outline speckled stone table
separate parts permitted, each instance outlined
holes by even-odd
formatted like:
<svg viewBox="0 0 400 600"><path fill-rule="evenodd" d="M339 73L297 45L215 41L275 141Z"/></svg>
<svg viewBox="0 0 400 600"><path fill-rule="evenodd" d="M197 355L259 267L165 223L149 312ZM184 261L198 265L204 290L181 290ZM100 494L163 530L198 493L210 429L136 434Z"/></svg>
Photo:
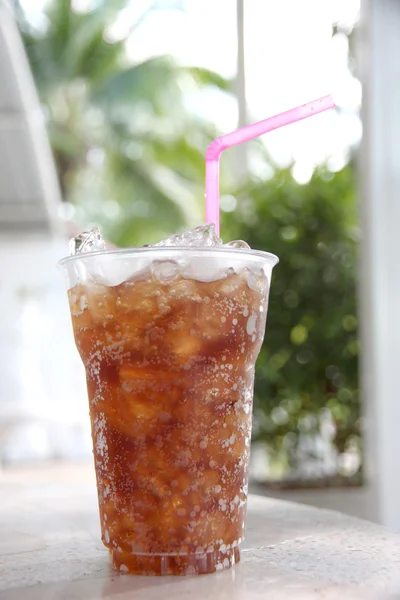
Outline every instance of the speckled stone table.
<svg viewBox="0 0 400 600"><path fill-rule="evenodd" d="M367 600L400 599L400 535L385 530L378 526L337 513L255 496L249 498L248 529L240 563L233 568L216 574L190 577L139 577L117 574L109 567L107 552L100 541L95 488L92 469L89 465L72 468L61 466L39 471L0 473L0 600L85 600L106 599L165 600L196 599L231 600L280 599Z"/></svg>

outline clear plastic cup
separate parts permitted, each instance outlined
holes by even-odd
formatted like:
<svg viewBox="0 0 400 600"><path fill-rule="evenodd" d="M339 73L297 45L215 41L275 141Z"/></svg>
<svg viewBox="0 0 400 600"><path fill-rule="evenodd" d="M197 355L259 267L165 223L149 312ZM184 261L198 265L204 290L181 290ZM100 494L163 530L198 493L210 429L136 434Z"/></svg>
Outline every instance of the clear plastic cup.
<svg viewBox="0 0 400 600"><path fill-rule="evenodd" d="M264 335L271 272L278 259L270 254L245 249L219 248L145 248L95 252L66 258L60 263L66 275L75 340L86 370L102 536L115 568L122 572L151 575L208 573L226 568L239 561L239 545L244 538L250 445L254 368Z"/></svg>

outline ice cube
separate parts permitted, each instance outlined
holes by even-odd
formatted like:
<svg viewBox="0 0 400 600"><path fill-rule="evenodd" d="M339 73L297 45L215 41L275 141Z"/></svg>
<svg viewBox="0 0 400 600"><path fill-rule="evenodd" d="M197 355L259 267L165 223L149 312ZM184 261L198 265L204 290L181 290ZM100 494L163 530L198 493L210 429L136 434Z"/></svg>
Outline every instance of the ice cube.
<svg viewBox="0 0 400 600"><path fill-rule="evenodd" d="M226 278L229 272L229 268L227 271L226 261L219 261L215 258L211 259L207 259L198 257L192 257L186 264L182 264L180 271L182 278L203 282L211 282Z"/></svg>
<svg viewBox="0 0 400 600"><path fill-rule="evenodd" d="M81 259L81 263L89 277L90 280L106 286L116 286L133 278L140 280L145 279L151 275L150 270L151 260L145 256L139 257L133 261L128 258L124 259L121 256L111 253L98 256L89 257Z"/></svg>
<svg viewBox="0 0 400 600"><path fill-rule="evenodd" d="M250 249L250 247L245 241L241 240L234 240L236 241L232 241L225 244L223 246L227 248L242 249Z"/></svg>
<svg viewBox="0 0 400 600"><path fill-rule="evenodd" d="M101 235L98 227L94 227L91 231L85 231L81 233L77 236L71 239L69 245L69 254L73 255L97 251L106 250L106 245Z"/></svg>
<svg viewBox="0 0 400 600"><path fill-rule="evenodd" d="M173 281L180 275L186 279L191 279L203 282L213 282L227 277L234 268L228 269L226 257L217 258L199 257L182 257L178 260L156 260L152 262L150 258L144 254L137 257L134 262L128 257L124 259L120 256L112 253L99 256L90 257L89 253L106 249L106 245L97 226L90 231L86 231L73 238L70 243L70 255L89 255L81 257L77 267L76 282L81 282L87 279L108 286L115 286L132 278L139 280L146 279L152 275L162 283L169 283ZM210 223L182 233L173 235L159 242L150 248L164 247L177 248L181 247L249 249L248 243L240 240L224 243L216 234L215 225ZM240 272L246 264L238 261L234 271Z"/></svg>
<svg viewBox="0 0 400 600"><path fill-rule="evenodd" d="M250 249L250 246L245 242L241 240L236 240L223 244L222 240L217 235L215 229L215 223L206 224L180 234L172 235L154 245L156 247L222 247L238 249Z"/></svg>
<svg viewBox="0 0 400 600"><path fill-rule="evenodd" d="M178 234L172 235L154 245L156 247L219 247L223 245L221 240L217 235L215 231L215 226L212 222L211 224L203 225L191 230Z"/></svg>
<svg viewBox="0 0 400 600"><path fill-rule="evenodd" d="M156 260L158 261L153 261L152 268L151 268L153 275L156 279L162 283L168 283L176 279L179 275L179 264L175 261L160 261Z"/></svg>

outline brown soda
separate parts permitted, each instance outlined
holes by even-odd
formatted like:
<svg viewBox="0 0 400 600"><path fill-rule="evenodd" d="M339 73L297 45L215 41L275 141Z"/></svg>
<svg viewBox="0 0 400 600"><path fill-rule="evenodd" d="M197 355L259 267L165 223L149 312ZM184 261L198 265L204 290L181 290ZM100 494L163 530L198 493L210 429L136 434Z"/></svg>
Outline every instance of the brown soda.
<svg viewBox="0 0 400 600"><path fill-rule="evenodd" d="M154 271L112 287L90 282L77 285L68 291L75 339L86 370L103 543L110 551L113 565L122 572L153 575L208 573L228 567L239 560L239 545L244 536L250 444L254 367L263 339L267 309L267 278L261 269L256 277L250 270L244 269L238 274L231 272L217 281L203 282L183 278L179 273L164 282Z"/></svg>

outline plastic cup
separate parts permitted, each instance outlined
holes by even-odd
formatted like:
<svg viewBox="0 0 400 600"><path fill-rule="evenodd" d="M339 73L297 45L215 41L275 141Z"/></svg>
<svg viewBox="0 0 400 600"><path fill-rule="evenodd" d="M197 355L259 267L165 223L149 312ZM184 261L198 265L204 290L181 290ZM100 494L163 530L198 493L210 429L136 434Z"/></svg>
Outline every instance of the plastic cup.
<svg viewBox="0 0 400 600"><path fill-rule="evenodd" d="M60 262L66 276L75 341L86 370L102 536L102 541L109 550L113 566L121 572L149 575L209 573L227 568L240 560L239 546L244 537L245 525L255 363L264 337L271 272L278 259L273 255L252 250L225 248L145 248L96 252L67 258Z"/></svg>

